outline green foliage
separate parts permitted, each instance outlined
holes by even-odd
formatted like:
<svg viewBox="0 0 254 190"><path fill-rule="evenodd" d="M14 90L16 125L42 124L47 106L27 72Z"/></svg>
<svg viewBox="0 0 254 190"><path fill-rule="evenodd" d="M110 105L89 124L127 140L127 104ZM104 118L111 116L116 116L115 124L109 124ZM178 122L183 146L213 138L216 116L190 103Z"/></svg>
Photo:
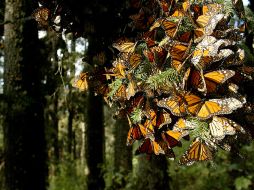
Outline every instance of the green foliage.
<svg viewBox="0 0 254 190"><path fill-rule="evenodd" d="M134 124L139 123L142 119L142 109L137 108L132 112L131 117L131 119Z"/></svg>
<svg viewBox="0 0 254 190"><path fill-rule="evenodd" d="M219 0L220 2L217 3L223 4L224 2L225 9L224 8L224 13L225 15L229 15L232 16L236 14L233 6L231 0L226 0L223 2L224 1L221 2L221 0Z"/></svg>
<svg viewBox="0 0 254 190"><path fill-rule="evenodd" d="M248 29L252 32L254 31L254 20L253 17L254 19L254 14L251 10L250 8L246 7L245 8L246 17L248 25Z"/></svg>
<svg viewBox="0 0 254 190"><path fill-rule="evenodd" d="M193 136L193 138L200 137L206 140L209 139L209 133L210 133L208 129L208 123L197 119L198 118L190 117L188 118L187 119L187 125L194 126L196 127L191 131L190 132L191 136Z"/></svg>
<svg viewBox="0 0 254 190"><path fill-rule="evenodd" d="M148 83L150 89L173 89L171 88L175 85L172 83L177 82L181 81L179 75L175 69L169 68L167 70L154 75L152 75L147 79L147 83Z"/></svg>
<svg viewBox="0 0 254 190"><path fill-rule="evenodd" d="M236 178L235 182L234 183L234 184L236 188L236 190L241 190L248 189L248 188L252 183L251 179L248 177L241 176L241 177Z"/></svg>
<svg viewBox="0 0 254 190"><path fill-rule="evenodd" d="M49 189L47 190L77 190L86 189L86 180L85 169L83 165L80 161L80 160L73 161L69 160L68 160L61 162L58 166L52 165L52 167L58 167L54 170L58 170L57 175L51 175L49 180L50 184Z"/></svg>
<svg viewBox="0 0 254 190"><path fill-rule="evenodd" d="M180 34L184 33L185 32L193 30L194 28L193 24L189 17L183 17L183 18L180 25L179 24L179 28L178 30Z"/></svg>
<svg viewBox="0 0 254 190"><path fill-rule="evenodd" d="M203 190L218 189L229 190L233 189L242 190L248 190L253 189L254 163L253 164L254 154L254 143L250 144L241 148L240 153L234 154L219 150L215 158L215 162L209 162L194 164L191 166L179 166L176 161L169 161L169 175L172 180L170 184L171 189L192 190ZM183 149L187 149L190 142L186 141L183 141ZM179 148L175 150L177 156L183 151ZM240 154L245 156L243 157L239 156Z"/></svg>
<svg viewBox="0 0 254 190"><path fill-rule="evenodd" d="M117 91L120 87L122 84L122 80L121 79L117 79L115 80L109 85L110 91L108 95L108 96L112 98Z"/></svg>

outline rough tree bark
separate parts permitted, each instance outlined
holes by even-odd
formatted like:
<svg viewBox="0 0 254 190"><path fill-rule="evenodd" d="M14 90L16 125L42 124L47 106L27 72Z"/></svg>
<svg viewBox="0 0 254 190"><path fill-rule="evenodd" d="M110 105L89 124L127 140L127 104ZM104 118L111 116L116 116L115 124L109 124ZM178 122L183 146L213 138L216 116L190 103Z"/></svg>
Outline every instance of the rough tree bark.
<svg viewBox="0 0 254 190"><path fill-rule="evenodd" d="M38 46L38 34L35 21L26 19L31 15L35 1L23 0L18 1L6 0L5 13L5 24L4 29L5 43L4 85L4 94L6 106L4 118L4 137L5 159L5 169L7 190L46 190L46 173L47 175L44 127L43 108L44 99L42 97L42 77L40 70L42 61Z"/></svg>

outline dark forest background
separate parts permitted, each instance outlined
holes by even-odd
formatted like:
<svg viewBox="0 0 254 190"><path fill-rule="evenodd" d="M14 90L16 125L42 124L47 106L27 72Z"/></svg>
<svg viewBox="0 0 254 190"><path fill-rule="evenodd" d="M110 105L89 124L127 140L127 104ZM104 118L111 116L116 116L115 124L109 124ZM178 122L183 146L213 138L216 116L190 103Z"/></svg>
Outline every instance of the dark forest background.
<svg viewBox="0 0 254 190"><path fill-rule="evenodd" d="M213 163L198 163L191 166L179 166L177 162L158 156L153 156L149 159L144 155L135 156L134 151L138 144L131 147L126 147L126 136L129 128L127 120L121 119L115 120L112 115L114 108L109 108L100 96L96 96L91 92L82 92L72 86L73 81L82 71L87 70L93 65L100 63L100 54L108 63L113 59L113 53L110 48L113 41L122 35L128 22L132 0L92 0L62 0L75 21L75 34L66 33L65 35L56 32L49 27L43 30L39 28L35 20L31 18L31 14L38 6L38 2L34 0L22 0L18 1L8 0L2 1L0 3L0 125L0 189L7 190L93 190L148 189L152 190L157 189L167 190L180 189L196 190L203 189L234 189L239 190L254 189L254 143L242 146L239 156L221 150ZM243 44L248 54L248 65L254 65L253 37L254 31L250 29ZM247 18L253 21L254 2L250 1L250 5L246 9ZM253 128L254 116L251 112L245 119ZM253 97L252 83L248 83L249 89L248 96ZM179 152L187 148L187 144L182 147Z"/></svg>

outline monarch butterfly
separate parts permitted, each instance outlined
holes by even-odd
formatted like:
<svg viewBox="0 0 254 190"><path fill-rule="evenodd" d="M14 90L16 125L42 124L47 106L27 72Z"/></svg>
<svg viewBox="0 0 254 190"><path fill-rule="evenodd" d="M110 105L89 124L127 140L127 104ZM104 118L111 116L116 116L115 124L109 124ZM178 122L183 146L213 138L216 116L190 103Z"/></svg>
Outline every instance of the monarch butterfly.
<svg viewBox="0 0 254 190"><path fill-rule="evenodd" d="M233 111L243 106L243 103L238 100L235 98L215 99L203 100L199 97L193 94L188 94L184 96L187 106L187 110L189 114L193 115L202 120L208 119L209 118L215 115L225 114L229 114Z"/></svg>
<svg viewBox="0 0 254 190"><path fill-rule="evenodd" d="M78 78L73 82L75 83L72 83L72 86L77 88L82 91L84 91L88 89L88 73L81 73Z"/></svg>
<svg viewBox="0 0 254 190"><path fill-rule="evenodd" d="M181 10L175 10L173 14L170 16L175 17L183 17L185 15L183 11Z"/></svg>
<svg viewBox="0 0 254 190"><path fill-rule="evenodd" d="M125 70L127 69L127 66L125 66L124 61L120 59L116 59L118 60L114 61L113 66L114 66L112 70L110 70L114 73L111 74L109 73L105 75L109 76L116 76L118 78L126 78Z"/></svg>
<svg viewBox="0 0 254 190"><path fill-rule="evenodd" d="M242 39L242 35L241 37L240 32L238 28L233 28L235 29L230 28L229 29L223 30L217 30L213 32L213 36L217 38L226 38L230 39L234 41L240 41Z"/></svg>
<svg viewBox="0 0 254 190"><path fill-rule="evenodd" d="M225 136L226 135L234 135L236 132L237 131L244 133L245 133L245 130L239 125L233 121L224 117L220 117L214 116L212 121L209 124L211 134L214 138L218 140L222 140Z"/></svg>
<svg viewBox="0 0 254 190"><path fill-rule="evenodd" d="M150 124L154 127L156 127L157 114L155 110L151 109L149 109L149 110L145 112L145 115L147 119L146 120L144 125L148 128L148 127Z"/></svg>
<svg viewBox="0 0 254 190"><path fill-rule="evenodd" d="M231 54L224 56L224 57L228 58L225 61L227 65L227 66L238 65L242 65L244 63L245 59L245 54L244 50L240 49L238 49L235 53L232 51L230 52ZM228 49L225 49L224 51L220 50L220 52L225 54L226 53L227 53L226 51L225 53L223 52Z"/></svg>
<svg viewBox="0 0 254 190"><path fill-rule="evenodd" d="M172 6L173 7L175 3L175 0L160 0L158 1L160 6L162 10L166 15L167 16L168 16L169 12Z"/></svg>
<svg viewBox="0 0 254 190"><path fill-rule="evenodd" d="M176 159L175 158L175 155L173 150L170 146L169 148L168 144L162 139L158 140L157 141L157 142L160 146L164 152L166 157L172 160Z"/></svg>
<svg viewBox="0 0 254 190"><path fill-rule="evenodd" d="M216 27L218 27L219 23L221 23L222 22L224 18L224 14L217 14L213 16L210 18L208 25L205 27L205 34L207 35L211 35Z"/></svg>
<svg viewBox="0 0 254 190"><path fill-rule="evenodd" d="M198 17L196 21L199 27L204 28L208 25L210 20L212 16L208 15L202 15Z"/></svg>
<svg viewBox="0 0 254 190"><path fill-rule="evenodd" d="M173 38L175 36L177 29L177 27L178 23L167 19L164 19L161 23L163 30L164 28L165 33L169 38Z"/></svg>
<svg viewBox="0 0 254 190"><path fill-rule="evenodd" d="M139 147L136 151L135 154L137 155L143 153L149 154L153 154L153 153L157 155L161 154L165 154L164 150L161 147L156 141L151 139L152 138L145 138L141 145Z"/></svg>
<svg viewBox="0 0 254 190"><path fill-rule="evenodd" d="M183 62L184 61L175 60L177 59L172 59L171 62L171 67L175 69L175 70L179 70L177 69L180 68L182 66Z"/></svg>
<svg viewBox="0 0 254 190"><path fill-rule="evenodd" d="M129 81L126 91L126 96L127 100L128 100L136 94L137 90L137 86L134 80L133 79Z"/></svg>
<svg viewBox="0 0 254 190"><path fill-rule="evenodd" d="M37 22L38 22L41 27L45 27L49 26L49 24L51 13L49 9L45 7L40 7L36 9L32 14L32 15Z"/></svg>
<svg viewBox="0 0 254 190"><path fill-rule="evenodd" d="M205 73L201 72L195 69L193 69L190 73L189 78L186 80L189 80L189 86L193 87L200 91L202 91L206 94L207 93L212 93L216 92L217 88L219 84L222 84L235 75L235 72L232 70L219 70Z"/></svg>
<svg viewBox="0 0 254 190"><path fill-rule="evenodd" d="M156 112L152 109L150 109L148 114L145 115L147 115L147 119L144 125L147 126L149 125L147 124L150 124L158 129L159 129L165 125L170 124L172 120L171 119L170 114L164 110L161 110Z"/></svg>
<svg viewBox="0 0 254 190"><path fill-rule="evenodd" d="M126 100L126 86L123 84L121 84L118 89L114 92L113 96L113 100Z"/></svg>
<svg viewBox="0 0 254 190"><path fill-rule="evenodd" d="M215 37L211 36L205 36L201 42L199 43L198 44L193 52L193 55L191 61L194 66L199 70L204 70L204 68L211 64L214 60L218 53L218 49L224 41L219 41L220 43L215 44L217 40Z"/></svg>
<svg viewBox="0 0 254 190"><path fill-rule="evenodd" d="M209 4L203 5L202 10L202 14L205 15L215 15L222 12L223 8L221 4L215 3L211 3Z"/></svg>
<svg viewBox="0 0 254 190"><path fill-rule="evenodd" d="M189 49L189 45L181 44L177 44L173 45L169 52L170 52L170 54L173 60L174 59L181 61L184 60L187 54Z"/></svg>
<svg viewBox="0 0 254 190"><path fill-rule="evenodd" d="M189 43L191 39L192 35L192 32L191 32L187 31L189 32L185 32L182 34L178 35L178 38L177 38L179 42Z"/></svg>
<svg viewBox="0 0 254 190"><path fill-rule="evenodd" d="M183 116L187 113L186 112L184 101L182 97L183 96L174 95L172 96L171 96L167 98L165 98L161 100L156 104L160 107L161 107L165 108L171 111L172 114L176 116Z"/></svg>
<svg viewBox="0 0 254 190"><path fill-rule="evenodd" d="M151 27L149 28L149 32L154 31L154 29L155 29L161 26L163 20L164 19L160 18L156 20L155 21Z"/></svg>
<svg viewBox="0 0 254 190"><path fill-rule="evenodd" d="M157 67L160 69L164 64L166 60L167 55L167 51L163 48L158 46L155 46L150 49L154 55L154 62L155 62Z"/></svg>
<svg viewBox="0 0 254 190"><path fill-rule="evenodd" d="M124 108L123 106L120 110L118 110L117 116L121 117L125 117L127 115L128 117L126 118L130 118L129 117L128 115L132 114L133 111L138 108L142 108L143 107L145 102L145 98L142 93L137 92L134 96L130 97L130 100L125 102ZM132 126L132 124L129 125ZM131 123L130 121L129 123Z"/></svg>
<svg viewBox="0 0 254 190"><path fill-rule="evenodd" d="M153 15L152 15L146 11L145 10L147 9L141 8L139 12L139 13L129 16L129 18L133 20L133 22L132 23L135 28L139 30L145 30L153 23L155 19Z"/></svg>
<svg viewBox="0 0 254 190"><path fill-rule="evenodd" d="M174 125L173 124L173 129L171 130L176 131L184 131L190 129L194 129L196 126L190 123L185 119L181 118L180 117Z"/></svg>
<svg viewBox="0 0 254 190"><path fill-rule="evenodd" d="M178 131L168 130L167 131L162 133L161 135L163 139L168 145L171 149L172 148L176 146L182 146L181 142L180 141L184 136L188 135L188 132L186 131L180 131L182 132Z"/></svg>
<svg viewBox="0 0 254 190"><path fill-rule="evenodd" d="M201 40L206 36L207 36L211 35L214 31L214 30L217 26L219 22L221 22L224 17L224 14L217 14L215 15L202 15L197 18L196 22L199 27L194 29L194 42L197 43Z"/></svg>
<svg viewBox="0 0 254 190"><path fill-rule="evenodd" d="M233 149L234 146L238 136L236 135L228 135L226 136L225 137L225 138L221 140L216 140L215 138L215 144L221 148L222 149L229 152L230 151L238 151L235 149Z"/></svg>
<svg viewBox="0 0 254 190"><path fill-rule="evenodd" d="M195 19L202 14L202 7L198 4L193 4L193 2L190 6L190 9L193 14L194 19Z"/></svg>
<svg viewBox="0 0 254 190"><path fill-rule="evenodd" d="M136 45L136 43L132 42L128 39L126 38L122 38L124 39L120 39L116 42L112 44L112 46L121 52L126 53L133 53L135 49Z"/></svg>
<svg viewBox="0 0 254 190"><path fill-rule="evenodd" d="M157 128L159 128L159 129L165 125L169 124L173 121L172 120L169 113L163 110L162 111L158 111L157 113L156 124Z"/></svg>
<svg viewBox="0 0 254 190"><path fill-rule="evenodd" d="M164 64L166 60L167 55L167 51L163 48L159 46L155 46L149 49L150 50L145 49L143 52L144 55L150 63L157 64L155 65L159 68L157 69L161 69L161 68Z"/></svg>
<svg viewBox="0 0 254 190"><path fill-rule="evenodd" d="M101 82L97 82L93 81L93 85L95 93L95 94L105 96L103 97L107 97L108 93L109 93L109 89L108 84L104 84Z"/></svg>
<svg viewBox="0 0 254 190"><path fill-rule="evenodd" d="M151 51L146 49L142 51L144 52L143 53L146 59L151 63L153 63L155 60L154 53Z"/></svg>
<svg viewBox="0 0 254 190"><path fill-rule="evenodd" d="M203 28L195 28L194 31L194 42L196 43L201 41L199 40L202 40L205 34L205 29Z"/></svg>
<svg viewBox="0 0 254 190"><path fill-rule="evenodd" d="M207 161L212 160L213 156L213 148L205 142L204 143L202 139L196 138L192 143L189 148L183 155L180 159L179 162L181 165L191 165L195 162L200 161Z"/></svg>
<svg viewBox="0 0 254 190"><path fill-rule="evenodd" d="M149 38L145 38L145 41L148 48L151 48L157 45L157 44L153 39Z"/></svg>
<svg viewBox="0 0 254 190"><path fill-rule="evenodd" d="M184 61L188 55L191 45L191 43L188 44L184 43L180 43L178 44L174 44L169 51L169 52L171 56L171 67L172 67L178 71L180 70L180 69L183 65Z"/></svg>
<svg viewBox="0 0 254 190"><path fill-rule="evenodd" d="M135 140L139 140L145 137L145 130L144 126L140 125L135 125L131 127L130 128L128 132L127 141L127 143L126 141L127 146L132 145Z"/></svg>
<svg viewBox="0 0 254 190"><path fill-rule="evenodd" d="M130 107L134 109L138 107L142 107L143 106L145 102L145 98L143 94L144 93L138 93L140 92L136 93L132 98L131 96L129 103L131 104L127 106Z"/></svg>

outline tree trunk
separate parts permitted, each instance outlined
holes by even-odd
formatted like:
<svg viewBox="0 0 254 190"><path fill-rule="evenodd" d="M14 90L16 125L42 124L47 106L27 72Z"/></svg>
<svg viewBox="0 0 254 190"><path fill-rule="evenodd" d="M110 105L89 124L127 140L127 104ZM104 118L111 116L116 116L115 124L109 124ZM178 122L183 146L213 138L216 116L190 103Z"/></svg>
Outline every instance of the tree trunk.
<svg viewBox="0 0 254 190"><path fill-rule="evenodd" d="M88 190L103 190L105 186L105 182L104 182L102 169L101 167L103 163L104 159L104 136L103 113L103 107L102 98L98 96L96 96L91 92L88 93L87 112L87 117L86 140L86 158L88 170L87 183Z"/></svg>
<svg viewBox="0 0 254 190"><path fill-rule="evenodd" d="M170 179L167 172L168 167L167 166L167 161L165 157L166 156L160 156L152 155L149 160L146 155L140 155L138 159L137 178L137 182L138 182L135 187L135 189L140 190L144 189L144 187L148 190L153 190L157 189L164 190L168 190L170 189L169 184Z"/></svg>
<svg viewBox="0 0 254 190"><path fill-rule="evenodd" d="M59 162L60 155L59 154L59 148L58 135L59 131L58 126L58 121L59 121L57 113L58 113L58 99L59 97L58 92L56 92L54 98L54 103L53 101L54 105L53 110L54 110L52 114L51 114L53 125L53 131L54 129L52 137L53 139L54 155L55 158L54 159L56 164L60 163Z"/></svg>
<svg viewBox="0 0 254 190"><path fill-rule="evenodd" d="M121 179L114 180L113 183L113 189L120 189L125 187L127 182L126 176L132 171L132 146L127 147L126 145L126 141L127 135L129 129L129 125L127 119L125 118L123 119L117 119L115 123L114 130L115 141L114 142L114 168L115 174L120 173Z"/></svg>
<svg viewBox="0 0 254 190"><path fill-rule="evenodd" d="M71 158L72 158L72 154L73 138L73 122L74 114L73 110L72 105L69 105L68 112L68 125L67 140L67 150L70 157Z"/></svg>
<svg viewBox="0 0 254 190"><path fill-rule="evenodd" d="M246 35L245 43L246 45L249 49L252 54L254 53L253 50L253 37L254 39L253 31L249 31ZM254 3L253 1L249 1L250 4L248 5L251 11L254 12Z"/></svg>
<svg viewBox="0 0 254 190"><path fill-rule="evenodd" d="M5 170L7 190L46 190L46 176L47 172L46 161L46 152L44 128L43 107L44 100L42 94L42 77L40 70L42 63L38 46L38 34L35 21L24 19L32 14L32 4L36 1L20 0L21 1L6 0L5 15L5 22L7 23L4 28L5 44L4 87L4 92L6 107L4 119L4 137L5 159Z"/></svg>

